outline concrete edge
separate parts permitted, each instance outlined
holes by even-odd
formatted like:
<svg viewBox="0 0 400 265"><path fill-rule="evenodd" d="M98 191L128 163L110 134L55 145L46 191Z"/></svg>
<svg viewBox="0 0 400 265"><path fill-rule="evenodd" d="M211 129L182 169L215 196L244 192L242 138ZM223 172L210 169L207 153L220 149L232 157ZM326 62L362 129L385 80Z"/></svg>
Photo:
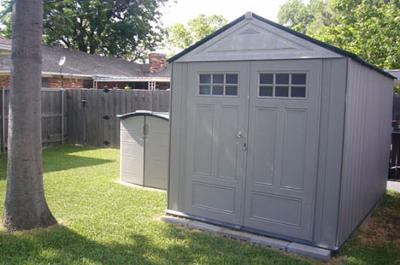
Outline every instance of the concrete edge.
<svg viewBox="0 0 400 265"><path fill-rule="evenodd" d="M165 215L160 219L167 223L191 229L203 231L211 234L218 235L253 244L265 247L269 247L273 249L280 250L285 252L297 254L311 258L327 261L331 258L331 251L326 249L316 247L283 240L273 238L237 230L216 225L190 219L169 215Z"/></svg>
<svg viewBox="0 0 400 265"><path fill-rule="evenodd" d="M141 186L143 185L134 184L123 181L120 179L116 179L115 182L116 183L129 187L133 188L137 188L145 190L154 191L165 193L167 192L166 190L162 189L155 188L151 187Z"/></svg>

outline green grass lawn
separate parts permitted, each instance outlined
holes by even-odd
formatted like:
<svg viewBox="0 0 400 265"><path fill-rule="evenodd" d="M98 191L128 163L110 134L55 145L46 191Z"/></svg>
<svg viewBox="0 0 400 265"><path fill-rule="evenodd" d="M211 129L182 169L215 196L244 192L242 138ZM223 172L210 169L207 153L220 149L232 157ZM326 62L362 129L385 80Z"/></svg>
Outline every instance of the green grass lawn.
<svg viewBox="0 0 400 265"><path fill-rule="evenodd" d="M116 183L119 176L119 151L114 149L97 149L69 146L61 146L44 149L45 189L49 206L60 224L55 227L26 232L9 233L0 229L0 264L230 264L318 264L318 261L287 254L267 248L255 246L250 244L173 226L159 221L166 206L166 193L129 187ZM400 193L389 193L380 208L365 228L349 241L337 256L328 263L335 264L399 264L400 252L399 226L400 218ZM6 183L5 178L5 168L6 160L4 154L0 159L0 210L2 214ZM387 222L394 222L390 231L377 231L379 226L388 225Z"/></svg>

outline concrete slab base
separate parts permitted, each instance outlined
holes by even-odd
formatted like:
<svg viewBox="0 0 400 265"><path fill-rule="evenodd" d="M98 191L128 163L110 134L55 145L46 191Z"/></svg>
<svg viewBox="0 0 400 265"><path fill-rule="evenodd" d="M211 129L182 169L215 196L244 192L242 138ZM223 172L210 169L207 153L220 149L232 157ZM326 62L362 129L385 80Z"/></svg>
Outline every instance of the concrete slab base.
<svg viewBox="0 0 400 265"><path fill-rule="evenodd" d="M294 253L318 259L327 260L331 257L331 251L324 249L297 243L293 242L287 246L286 252L287 251L291 253Z"/></svg>
<svg viewBox="0 0 400 265"><path fill-rule="evenodd" d="M130 183L122 181L119 179L115 180L116 183L126 186L134 188L137 188L145 190L161 192L166 193L166 190L155 188L142 186L140 185Z"/></svg>
<svg viewBox="0 0 400 265"><path fill-rule="evenodd" d="M331 251L329 250L297 243L273 238L254 234L246 232L206 223L199 221L189 219L185 218L168 215L162 217L162 220L168 223L202 231L227 237L238 240L245 241L250 243L284 251L322 260L329 260L331 256Z"/></svg>

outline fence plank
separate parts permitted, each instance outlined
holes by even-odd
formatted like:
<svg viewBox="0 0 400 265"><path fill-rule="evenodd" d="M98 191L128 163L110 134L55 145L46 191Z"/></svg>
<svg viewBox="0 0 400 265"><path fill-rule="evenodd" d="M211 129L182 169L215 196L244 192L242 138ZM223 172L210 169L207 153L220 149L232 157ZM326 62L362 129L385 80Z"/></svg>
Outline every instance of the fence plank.
<svg viewBox="0 0 400 265"><path fill-rule="evenodd" d="M42 101L41 108L42 116L41 114L42 126L42 141L43 145L58 143L62 142L61 125L61 89L54 89L50 90L41 90L41 99ZM1 150L4 151L7 145L8 120L8 113L9 97L10 91L7 89L2 90L2 95L0 99L0 103L1 135Z"/></svg>
<svg viewBox="0 0 400 265"><path fill-rule="evenodd" d="M104 90L84 89L64 89L64 113L62 113L62 89L44 89L41 91L42 107L42 140L44 145L62 142L62 133L61 118L64 114L64 142L71 144L76 144L100 147L110 146L113 147L119 147L119 120L115 115L131 112L138 110L168 111L169 105L169 91L126 90L110 90L107 94ZM0 99L0 136L3 138L3 131L5 131L4 140L7 141L8 119L8 106L9 90L4 90L4 100ZM2 118L4 111L4 123ZM108 119L103 118L108 115ZM0 143L2 145L3 140Z"/></svg>

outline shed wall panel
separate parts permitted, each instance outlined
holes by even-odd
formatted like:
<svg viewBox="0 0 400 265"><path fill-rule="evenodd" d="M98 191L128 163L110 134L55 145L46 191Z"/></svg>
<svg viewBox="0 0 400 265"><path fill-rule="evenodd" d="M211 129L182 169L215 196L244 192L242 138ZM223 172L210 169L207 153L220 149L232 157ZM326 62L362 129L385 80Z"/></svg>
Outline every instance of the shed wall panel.
<svg viewBox="0 0 400 265"><path fill-rule="evenodd" d="M340 185L343 139L345 98L347 66L347 60L343 58L341 59L323 59L322 79L321 116L319 151L319 161L316 202L314 236L313 240L320 246L328 248L335 248L336 244L337 224L338 218Z"/></svg>
<svg viewBox="0 0 400 265"><path fill-rule="evenodd" d="M186 94L188 67L186 63L173 63L172 68L171 90L170 113L170 140L169 159L168 198L168 209L177 211L182 209L182 204L183 182L182 175L185 168L181 161L182 161L185 154L183 144L186 136L185 131L185 112L186 104L184 100Z"/></svg>
<svg viewBox="0 0 400 265"><path fill-rule="evenodd" d="M369 213L385 192L390 148L391 120L393 93L393 80L386 77L349 59L348 64L348 74L346 100L345 124L341 190L338 235L338 245L342 244Z"/></svg>

